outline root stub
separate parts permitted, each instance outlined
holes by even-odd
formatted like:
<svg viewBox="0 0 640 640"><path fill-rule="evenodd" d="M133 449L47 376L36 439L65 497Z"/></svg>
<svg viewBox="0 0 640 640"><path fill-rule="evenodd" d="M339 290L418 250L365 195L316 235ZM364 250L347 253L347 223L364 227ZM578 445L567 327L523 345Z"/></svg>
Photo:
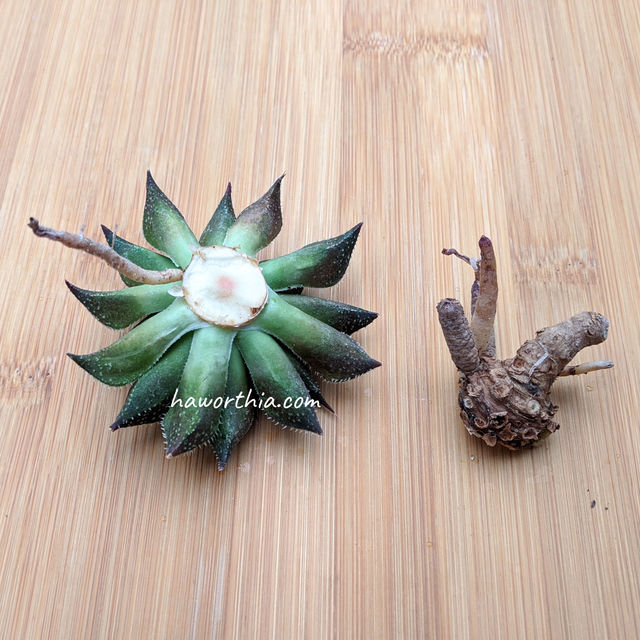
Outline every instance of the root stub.
<svg viewBox="0 0 640 640"><path fill-rule="evenodd" d="M459 402L462 420L470 434L480 438L489 446L501 445L513 450L526 448L545 438L560 427L553 419L557 407L551 402L549 394L556 377L582 374L613 367L611 361L598 361L572 366L568 364L582 348L603 342L607 336L610 321L596 312L583 312L567 320L537 332L536 337L525 342L518 350L514 359L496 360L493 336L493 319L497 297L497 281L495 277L495 259L490 240L484 236L480 240L481 257L478 261L466 258L453 249L442 251L447 255L460 256L473 267L476 275L472 291L472 322L468 323L459 301L452 299L442 300L438 306L439 319L452 359L461 373L459 385Z"/></svg>
<svg viewBox="0 0 640 640"><path fill-rule="evenodd" d="M184 272L180 269L166 269L162 271L153 271L142 268L120 255L110 247L99 243L81 234L75 234L64 231L55 230L41 225L36 218L31 217L27 225L36 236L56 241L70 248L81 250L100 258L123 275L143 284L163 284L180 281Z"/></svg>

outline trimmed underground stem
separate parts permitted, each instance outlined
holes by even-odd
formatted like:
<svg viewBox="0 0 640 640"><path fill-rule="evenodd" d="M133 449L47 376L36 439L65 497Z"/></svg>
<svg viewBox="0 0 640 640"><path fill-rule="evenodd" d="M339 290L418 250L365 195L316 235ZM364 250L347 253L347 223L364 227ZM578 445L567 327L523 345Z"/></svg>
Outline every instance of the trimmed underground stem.
<svg viewBox="0 0 640 640"><path fill-rule="evenodd" d="M565 321L539 331L534 339L526 341L518 350L515 357L505 367L513 378L523 383L533 383L547 392L557 377L563 372L568 364L583 348L599 344L606 339L610 322L603 316L594 312L582 312ZM597 367L582 371L587 372L609 367Z"/></svg>
<svg viewBox="0 0 640 640"><path fill-rule="evenodd" d="M473 268L475 276L471 289L471 327L474 338L474 343L477 347L480 357L495 358L496 352L494 325L498 293L497 280L496 260L491 241L486 236L482 236L479 242L481 253L481 258L468 257L454 248L443 249L441 254L455 256ZM485 344L481 346L485 339L485 332L489 330L489 337ZM477 315L476 313L479 298L482 304ZM483 260L485 265L483 270ZM479 338L483 342L478 342Z"/></svg>
<svg viewBox="0 0 640 640"><path fill-rule="evenodd" d="M479 282L478 277L479 273L477 269L475 271L475 278L471 288L471 314L472 318L475 313L476 306L479 293ZM492 358L496 358L496 353L495 330L492 330L491 336L488 344L483 353L483 357Z"/></svg>
<svg viewBox="0 0 640 640"><path fill-rule="evenodd" d="M52 229L40 225L38 220L31 216L28 225L36 236L50 239L71 248L81 250L102 259L124 276L143 284L163 284L180 281L183 276L183 270L177 268L160 271L147 270L139 266L115 252L111 247L99 243L82 235Z"/></svg>
<svg viewBox="0 0 640 640"><path fill-rule="evenodd" d="M457 368L464 373L470 373L479 367L480 361L478 351L475 345L474 338L470 328L461 303L457 299L448 298L441 301L437 306L440 324L453 361Z"/></svg>
<svg viewBox="0 0 640 640"><path fill-rule="evenodd" d="M493 331L496 309L498 290L495 253L490 239L483 235L479 242L481 257L479 269L479 289L474 312L470 323L476 346L480 355L484 354L490 342Z"/></svg>

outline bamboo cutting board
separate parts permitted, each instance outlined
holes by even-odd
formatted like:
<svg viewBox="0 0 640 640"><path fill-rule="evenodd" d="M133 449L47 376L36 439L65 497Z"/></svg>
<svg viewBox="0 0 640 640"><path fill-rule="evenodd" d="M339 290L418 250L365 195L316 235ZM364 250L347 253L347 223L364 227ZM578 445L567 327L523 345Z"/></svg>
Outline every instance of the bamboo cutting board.
<svg viewBox="0 0 640 640"><path fill-rule="evenodd" d="M0 238L2 248L0 514L0 636L4 638L630 638L640 636L640 520L638 407L640 182L640 3L633 1L436 0L432 2L106 2L8 0L0 4ZM337 415L322 414L323 437L278 430L262 418L220 474L210 451L166 461L158 426L108 432L127 390L103 387L63 355L89 352L113 342L114 333L95 322L65 289L64 277L87 289L118 288L118 276L97 259L34 238L25 225L29 216L98 238L101 222L140 244L145 169L149 169L199 232L231 179L238 208L257 198L283 170L284 229L264 256L278 255L365 222L347 277L326 295L380 312L380 318L358 338L384 366L348 384L323 387ZM614 370L557 382L553 394L562 428L539 448L516 455L491 449L467 434L458 418L456 376L437 323L435 305L442 296L467 300L472 272L463 264L439 254L445 245L473 254L482 232L494 239L499 267L498 352L505 358L536 330L589 308L606 314L612 325L609 339L580 358L615 360Z"/></svg>

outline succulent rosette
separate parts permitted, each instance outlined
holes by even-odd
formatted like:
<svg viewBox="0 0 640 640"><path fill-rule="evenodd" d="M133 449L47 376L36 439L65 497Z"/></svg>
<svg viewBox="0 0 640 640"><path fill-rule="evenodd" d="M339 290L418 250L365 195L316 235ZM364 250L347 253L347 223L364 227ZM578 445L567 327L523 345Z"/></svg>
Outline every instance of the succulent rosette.
<svg viewBox="0 0 640 640"><path fill-rule="evenodd" d="M144 238L156 251L132 244L103 227L108 246L99 248L141 268L141 273L158 272L142 284L130 276L136 274L109 260L121 273L126 288L113 291L88 291L67 283L74 296L103 324L114 329L133 328L111 345L88 355L69 355L81 367L104 384L116 386L132 384L124 405L110 428L115 429L160 421L169 458L206 444L215 450L220 469L224 468L234 448L255 422L258 405L268 418L281 425L321 434L321 428L313 404L332 410L322 396L315 376L333 382L347 381L380 365L349 335L371 323L378 314L351 305L303 294L303 287L331 287L344 276L362 224L335 238L312 243L286 255L259 262L254 256L277 236L282 226L279 178L263 196L235 217L230 185L198 240L181 214L148 173L143 223ZM66 241L32 220L30 224L34 232L99 255L79 242L85 238L66 234L78 242Z"/></svg>

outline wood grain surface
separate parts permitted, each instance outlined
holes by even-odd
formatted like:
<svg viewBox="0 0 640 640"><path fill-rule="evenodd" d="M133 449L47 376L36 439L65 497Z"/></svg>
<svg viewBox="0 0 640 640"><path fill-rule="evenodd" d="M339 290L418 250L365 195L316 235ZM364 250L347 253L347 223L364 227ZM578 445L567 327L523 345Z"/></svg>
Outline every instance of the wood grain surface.
<svg viewBox="0 0 640 640"><path fill-rule="evenodd" d="M501 0L221 2L6 0L0 3L0 230L2 292L0 350L0 638L632 638L640 636L640 442L638 389L640 286L640 1ZM99 238L102 222L140 244L145 172L148 167L199 233L231 179L237 207L256 199L283 170L284 229L264 256L281 254L365 222L347 277L325 295L378 311L381 317L358 338L384 366L348 384L323 387L338 416L322 415L323 437L280 430L262 418L220 474L210 450L167 461L158 426L108 431L127 391L100 385L64 356L66 352L87 353L113 342L114 332L99 325L66 290L64 278L88 289L119 288L118 276L97 259L35 238L26 227L27 217ZM489 448L467 434L458 417L456 374L438 325L434 306L441 297L467 298L472 276L465 264L439 254L445 245L473 254L482 232L493 238L499 263L498 353L506 357L537 330L582 310L599 310L611 319L610 337L579 360L610 358L615 369L557 382L553 395L562 429L538 448L519 454Z"/></svg>

